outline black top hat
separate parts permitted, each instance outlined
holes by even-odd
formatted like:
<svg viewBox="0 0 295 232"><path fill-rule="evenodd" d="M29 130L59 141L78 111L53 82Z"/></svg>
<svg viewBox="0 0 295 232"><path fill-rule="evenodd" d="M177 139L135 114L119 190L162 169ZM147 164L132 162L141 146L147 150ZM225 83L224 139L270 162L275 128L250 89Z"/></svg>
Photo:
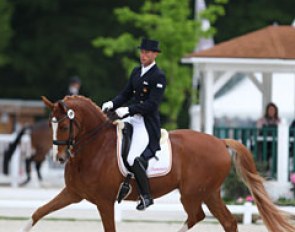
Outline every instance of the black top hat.
<svg viewBox="0 0 295 232"><path fill-rule="evenodd" d="M160 48L159 47L159 41L146 39L147 38L143 38L141 42L141 45L137 48L141 49L157 52L161 52Z"/></svg>

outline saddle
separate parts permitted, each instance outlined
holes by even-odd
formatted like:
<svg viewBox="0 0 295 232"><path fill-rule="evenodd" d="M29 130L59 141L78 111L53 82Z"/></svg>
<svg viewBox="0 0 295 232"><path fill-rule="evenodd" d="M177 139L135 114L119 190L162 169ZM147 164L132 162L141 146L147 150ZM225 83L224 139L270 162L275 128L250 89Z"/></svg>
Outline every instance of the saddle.
<svg viewBox="0 0 295 232"><path fill-rule="evenodd" d="M131 186L130 188L129 182L133 175L131 171L130 172L130 167L127 161L127 158L132 140L133 128L131 124L126 122L117 121L117 157L119 169L122 175L126 177L124 181L120 186L118 195L117 199L119 203L128 196L131 191ZM161 150L156 152L156 154L148 157L148 167L146 171L148 177L156 177L163 176L169 173L171 169L172 165L172 154L170 141L168 132L161 128L161 137L160 142ZM145 152L149 154L148 149L143 152L144 156Z"/></svg>
<svg viewBox="0 0 295 232"><path fill-rule="evenodd" d="M157 151L155 155L149 157L149 164L147 170L147 177L156 177L163 176L169 173L171 169L172 163L172 151L168 132L164 129L161 129L161 135L160 144L161 150ZM128 173L130 173L130 167L127 161L128 154L131 143L133 129L131 124L124 122L120 121L117 125L117 155L118 165L121 172L123 176L127 176ZM147 153L149 152L144 151L143 153Z"/></svg>

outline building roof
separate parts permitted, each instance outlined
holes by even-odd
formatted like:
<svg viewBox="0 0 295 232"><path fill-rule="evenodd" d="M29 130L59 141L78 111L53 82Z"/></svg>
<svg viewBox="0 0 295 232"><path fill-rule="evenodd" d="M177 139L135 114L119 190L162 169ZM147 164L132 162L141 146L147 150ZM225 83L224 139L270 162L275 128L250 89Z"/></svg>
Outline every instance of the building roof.
<svg viewBox="0 0 295 232"><path fill-rule="evenodd" d="M280 59L295 59L295 27L291 26L279 26L275 25L273 26L269 26L261 29L229 40L218 44L213 47L199 52L195 52L187 56L187 58L199 57L230 58L249 58Z"/></svg>

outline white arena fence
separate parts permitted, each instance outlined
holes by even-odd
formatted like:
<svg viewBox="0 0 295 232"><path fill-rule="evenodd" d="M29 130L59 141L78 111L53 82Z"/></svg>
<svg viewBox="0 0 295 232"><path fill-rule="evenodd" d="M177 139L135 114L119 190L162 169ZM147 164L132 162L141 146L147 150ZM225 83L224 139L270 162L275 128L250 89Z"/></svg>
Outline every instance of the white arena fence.
<svg viewBox="0 0 295 232"><path fill-rule="evenodd" d="M8 212L4 209L9 209L13 211L13 216L15 216L15 210L27 210L26 214L20 215L29 217L33 211L43 204L47 202L59 192L59 189L52 190L50 189L28 189L16 188L25 176L24 160L31 155L32 151L30 137L27 133L23 136L20 144L17 148L10 162L10 173L7 177L3 175L3 163L4 153L8 146L16 138L16 134L8 134L6 135L0 135L0 184L9 185L14 188L0 188L0 213L2 214ZM144 212L140 212L140 214L135 210L136 204L135 202L124 201L122 204L116 204L116 221L131 220L173 221L183 221L186 219L186 215L182 206L179 201L179 195L177 191L176 191L156 201L155 205L154 205ZM97 219L97 211L95 206L85 201L65 208L60 211L53 213L53 217L63 215L60 217L68 218L72 215L77 218L90 217ZM243 224L248 224L252 223L252 216L258 214L257 207L249 202L242 205L228 205L229 210L234 214L238 214L242 216L243 220ZM295 214L295 207L279 207L279 208L292 214ZM206 215L210 217L212 216L207 207L203 204L203 208ZM30 198L26 197L27 194Z"/></svg>
<svg viewBox="0 0 295 232"><path fill-rule="evenodd" d="M178 191L174 191L156 200L155 199L155 204L145 211L139 213L136 209L136 202L124 201L120 204L115 204L115 220L118 222L130 220L131 221L171 221L184 222L186 219L186 215L182 205L180 204ZM13 217L29 217L37 208L46 203L56 195L59 193L60 189L26 189L20 188L16 189L6 188L0 188L0 213L2 216ZM87 219L95 220L100 218L97 212L96 206L84 200L80 203L71 205L53 213L48 215L47 218L70 219L76 219L80 220ZM247 202L242 205L227 205L231 213L242 216L242 224L251 224L253 217L258 215L258 211L256 206L249 202ZM295 207L284 206L278 208L295 215ZM206 220L212 220L212 215L206 205L203 205L203 209L206 215Z"/></svg>

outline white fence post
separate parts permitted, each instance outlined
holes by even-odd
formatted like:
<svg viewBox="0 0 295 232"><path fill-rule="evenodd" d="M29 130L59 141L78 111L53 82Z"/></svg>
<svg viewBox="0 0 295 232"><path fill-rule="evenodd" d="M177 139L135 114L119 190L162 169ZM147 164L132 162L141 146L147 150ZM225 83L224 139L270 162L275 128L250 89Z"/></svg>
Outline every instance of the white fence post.
<svg viewBox="0 0 295 232"><path fill-rule="evenodd" d="M120 204L116 203L115 206L115 222L122 222L122 203Z"/></svg>
<svg viewBox="0 0 295 232"><path fill-rule="evenodd" d="M250 202L245 202L244 205L243 221L243 224L251 224L252 222L252 203Z"/></svg>
<svg viewBox="0 0 295 232"><path fill-rule="evenodd" d="M286 120L282 120L278 127L278 136L277 157L277 180L279 184L286 185L288 182L288 169L289 147L289 128L286 122Z"/></svg>

